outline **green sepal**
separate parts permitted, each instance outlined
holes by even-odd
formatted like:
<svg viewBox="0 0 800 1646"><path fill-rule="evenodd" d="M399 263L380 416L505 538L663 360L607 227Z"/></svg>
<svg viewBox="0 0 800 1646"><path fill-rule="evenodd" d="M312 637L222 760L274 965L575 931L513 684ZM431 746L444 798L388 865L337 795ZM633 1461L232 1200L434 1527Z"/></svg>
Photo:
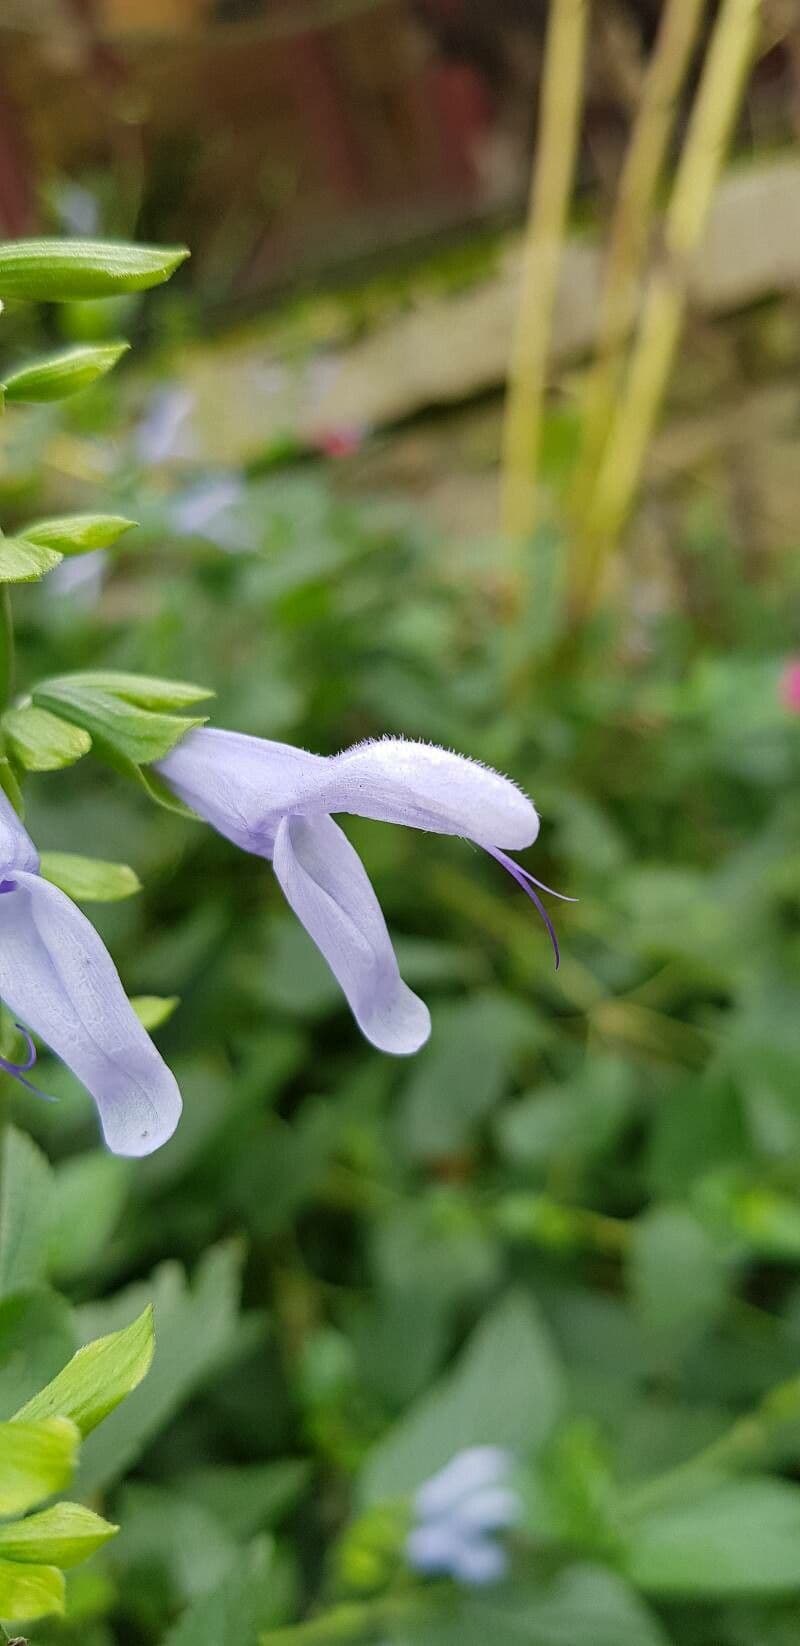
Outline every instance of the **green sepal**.
<svg viewBox="0 0 800 1646"><path fill-rule="evenodd" d="M80 554L112 546L123 533L136 526L137 522L123 516L98 514L78 514L73 516L68 516L37 521L26 526L23 535L27 542L54 549L66 556Z"/></svg>
<svg viewBox="0 0 800 1646"><path fill-rule="evenodd" d="M88 732L34 705L9 710L3 715L2 724L10 753L24 769L35 772L57 770L73 764L90 751L93 742Z"/></svg>
<svg viewBox="0 0 800 1646"><path fill-rule="evenodd" d="M41 403L63 399L83 390L110 371L130 346L126 341L98 346L78 345L22 367L6 379L3 385L5 399L12 403Z"/></svg>
<svg viewBox="0 0 800 1646"><path fill-rule="evenodd" d="M63 1615L65 1608L65 1580L62 1572L52 1565L28 1565L12 1561L0 1560L0 1614L7 1621L32 1620L51 1615Z"/></svg>
<svg viewBox="0 0 800 1646"><path fill-rule="evenodd" d="M41 876L58 887L76 902L114 902L126 899L141 891L141 882L133 869L124 864L88 858L75 854L56 852L42 852L40 859Z"/></svg>
<svg viewBox="0 0 800 1646"><path fill-rule="evenodd" d="M23 1519L0 1526L0 1560L51 1565L66 1569L81 1563L117 1533L118 1528L82 1505L69 1502L63 1502Z"/></svg>
<svg viewBox="0 0 800 1646"><path fill-rule="evenodd" d="M151 1365L154 1349L153 1310L148 1306L128 1327L100 1338L80 1349L54 1379L21 1408L12 1421L29 1423L56 1414L71 1419L83 1435L89 1434L142 1380Z"/></svg>
<svg viewBox="0 0 800 1646"><path fill-rule="evenodd" d="M74 675L47 680L34 688L32 694L34 702L86 730L111 753L116 753L137 765L145 765L163 758L186 732L204 723L205 717L188 717L153 711L140 706L95 682L102 680L102 676Z"/></svg>
<svg viewBox="0 0 800 1646"><path fill-rule="evenodd" d="M80 1435L69 1414L53 1410L20 1414L21 1421L0 1422L0 1516L21 1514L65 1486L70 1479L76 1467Z"/></svg>
<svg viewBox="0 0 800 1646"><path fill-rule="evenodd" d="M154 1032L169 1020L180 1003L180 997L139 996L130 998L130 1003L140 1022L148 1032Z"/></svg>
<svg viewBox="0 0 800 1646"><path fill-rule="evenodd" d="M24 583L37 581L57 566L63 558L61 553L43 545L36 545L23 538L0 537L0 583Z"/></svg>
<svg viewBox="0 0 800 1646"><path fill-rule="evenodd" d="M123 243L83 240L38 239L9 242L0 246L0 297L13 299L56 302L112 296L120 293L147 289L168 280L190 252L182 247L134 246Z"/></svg>

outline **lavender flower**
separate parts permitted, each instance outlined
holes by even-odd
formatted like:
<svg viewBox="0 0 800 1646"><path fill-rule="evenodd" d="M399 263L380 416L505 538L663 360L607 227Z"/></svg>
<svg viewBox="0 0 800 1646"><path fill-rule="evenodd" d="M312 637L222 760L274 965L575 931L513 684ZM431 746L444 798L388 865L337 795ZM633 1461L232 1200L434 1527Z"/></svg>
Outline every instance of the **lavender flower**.
<svg viewBox="0 0 800 1646"><path fill-rule="evenodd" d="M341 812L470 839L502 864L536 905L551 936L558 965L558 949L552 925L535 888L542 884L506 855L506 848L521 849L535 841L540 823L533 805L513 782L479 763L434 746L393 738L359 744L327 759L286 745L217 729L191 730L157 767L176 795L222 834L246 851L272 860L274 871L289 904L316 943L338 981L362 1032L379 1050L411 1055L428 1039L431 1024L427 1007L402 981L383 915L361 860L330 814Z"/></svg>
<svg viewBox="0 0 800 1646"><path fill-rule="evenodd" d="M0 998L11 1012L39 1036L85 1085L97 1104L105 1140L114 1153L139 1157L154 1151L172 1135L182 1110L177 1084L131 1007L109 954L89 921L62 891L40 877L38 853L4 793L0 789ZM24 1082L36 1058L32 1043L26 1030L28 1057L19 1065L0 1058L0 1068Z"/></svg>
<svg viewBox="0 0 800 1646"><path fill-rule="evenodd" d="M497 1581L507 1573L508 1555L496 1536L519 1520L522 1510L521 1498L509 1483L514 1461L506 1450L491 1446L479 1446L462 1451L419 1489L414 1500L415 1522L406 1544L406 1556L412 1568L425 1575L445 1575L472 1586Z"/></svg>

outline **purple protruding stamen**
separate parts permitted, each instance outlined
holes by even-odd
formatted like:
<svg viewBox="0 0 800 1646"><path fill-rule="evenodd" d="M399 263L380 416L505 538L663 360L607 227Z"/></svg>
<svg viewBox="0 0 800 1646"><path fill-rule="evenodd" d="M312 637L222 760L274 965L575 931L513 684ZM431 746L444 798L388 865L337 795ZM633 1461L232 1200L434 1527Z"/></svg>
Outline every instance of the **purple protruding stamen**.
<svg viewBox="0 0 800 1646"><path fill-rule="evenodd" d="M547 930L554 952L556 970L560 964L560 954L557 936L553 923L536 889L537 887L564 901L573 902L577 900L560 893L541 882L506 853L498 848L485 847L488 853L494 857L514 879L528 898L533 902Z"/></svg>
<svg viewBox="0 0 800 1646"><path fill-rule="evenodd" d="M37 1055L33 1041L27 1030L20 1024L14 1025L26 1041L27 1047L27 1053L25 1061L17 1063L0 1056L0 1070L15 1079L33 1093L47 1101L53 1101L49 1094L44 1093L32 1082L26 1078L28 1072L36 1065Z"/></svg>

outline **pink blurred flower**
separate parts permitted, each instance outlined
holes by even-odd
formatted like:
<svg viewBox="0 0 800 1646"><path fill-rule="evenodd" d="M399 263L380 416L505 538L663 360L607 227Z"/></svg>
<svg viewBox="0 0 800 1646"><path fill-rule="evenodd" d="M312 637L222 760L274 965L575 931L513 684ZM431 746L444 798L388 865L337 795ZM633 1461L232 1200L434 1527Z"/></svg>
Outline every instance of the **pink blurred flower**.
<svg viewBox="0 0 800 1646"><path fill-rule="evenodd" d="M363 446L366 435L366 430L358 426L344 426L323 432L316 440L317 449L324 455L332 459L340 459L356 455Z"/></svg>
<svg viewBox="0 0 800 1646"><path fill-rule="evenodd" d="M800 714L800 658L795 658L786 665L781 678L780 691L781 699L785 707L792 712Z"/></svg>

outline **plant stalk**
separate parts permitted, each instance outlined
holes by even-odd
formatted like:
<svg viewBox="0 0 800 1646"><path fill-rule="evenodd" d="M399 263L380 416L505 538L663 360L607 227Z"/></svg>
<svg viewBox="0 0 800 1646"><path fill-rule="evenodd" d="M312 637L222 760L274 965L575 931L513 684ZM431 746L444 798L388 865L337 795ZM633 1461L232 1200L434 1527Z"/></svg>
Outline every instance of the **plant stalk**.
<svg viewBox="0 0 800 1646"><path fill-rule="evenodd" d="M595 359L587 385L582 448L574 488L574 508L580 517L596 474L614 407L614 399L622 367L622 349L634 323L642 268L651 239L656 195L674 122L679 96L687 74L705 10L705 0L666 0L653 50L644 77L642 95L619 180L604 275Z"/></svg>
<svg viewBox="0 0 800 1646"><path fill-rule="evenodd" d="M576 159L581 115L588 0L551 0L542 75L539 124L523 250L521 294L511 354L503 442L501 485L501 522L504 533L518 541L528 538L536 525L537 473L552 315Z"/></svg>
<svg viewBox="0 0 800 1646"><path fill-rule="evenodd" d="M0 708L6 708L13 694L15 675L15 651L13 617L10 592L8 585L3 583L0 587Z"/></svg>
<svg viewBox="0 0 800 1646"><path fill-rule="evenodd" d="M698 247L744 91L756 40L761 0L722 0L664 223L662 261L651 278L621 400L614 419L591 498L576 564L572 602L580 614L591 604L604 561L612 551L632 506L672 365L684 317L691 260Z"/></svg>

